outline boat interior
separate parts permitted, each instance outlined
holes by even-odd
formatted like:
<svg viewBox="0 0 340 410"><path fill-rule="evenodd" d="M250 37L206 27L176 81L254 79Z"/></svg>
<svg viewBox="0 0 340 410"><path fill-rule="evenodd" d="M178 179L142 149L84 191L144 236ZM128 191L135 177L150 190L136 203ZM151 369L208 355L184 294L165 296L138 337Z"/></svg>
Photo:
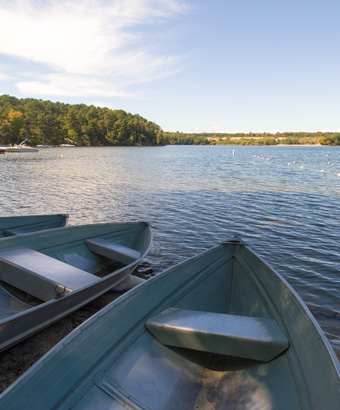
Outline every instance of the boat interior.
<svg viewBox="0 0 340 410"><path fill-rule="evenodd" d="M133 329L132 334L122 332L123 324L118 326L119 342L110 348L100 362L100 367L94 363L91 378L82 386L74 409L79 410L96 406L113 409L164 409L168 410L187 409L268 409L309 408L309 397L303 389L304 379L296 354L296 347L291 344L289 334L268 291L264 290L256 273L256 264L264 271L264 267L255 260L250 265L241 257L221 254L217 261L207 261L203 267L174 272L165 288L156 286L157 281L135 294L135 306L143 306L138 323L135 310L133 319L127 308L118 305L112 315L120 315ZM146 313L149 296L157 307L155 311ZM96 328L98 332L108 331L108 323ZM166 292L169 296L162 302L161 297Z"/></svg>
<svg viewBox="0 0 340 410"><path fill-rule="evenodd" d="M279 409L334 409L333 397L338 397L337 383L329 382L332 374L327 346L319 342L315 326L309 314L297 301L296 296L282 280L259 258L245 247L221 245L169 270L124 294L76 329L58 345L20 381L10 393L15 401L17 389L33 406L43 391L47 393L52 408L71 408L77 410L97 408L115 410L170 410ZM310 360L311 356L319 360Z"/></svg>
<svg viewBox="0 0 340 410"><path fill-rule="evenodd" d="M204 261L198 258L195 266L167 272L170 276L167 281L155 280L143 289L132 290L135 308L143 306L140 314L123 302L107 313L107 321L104 313L100 322L95 328L103 338L100 357L89 371L72 396L74 409L81 410L96 406L118 410L129 409L164 409L168 410L187 409L309 409L318 399L316 394L307 387L318 378L319 388L327 388L327 381L322 378L323 369L318 368L319 375L315 375L315 369L308 359L310 352L317 349L312 340L304 340L309 330L297 307L294 298L265 264L241 248L235 255L220 251L218 258ZM124 323L118 325L114 332L109 331L110 315L113 319L118 316L125 318ZM85 345L81 341L79 354L86 354ZM300 361L306 359L306 363L302 369ZM105 350L105 343L111 346ZM317 355L324 355L320 349ZM128 327L134 331L127 332Z"/></svg>
<svg viewBox="0 0 340 410"><path fill-rule="evenodd" d="M29 245L29 240L17 237L19 244L15 246L3 247L0 251L0 318L9 317L38 304L62 297L73 291L90 286L124 266L129 264L141 257L141 245L138 241L136 233L133 229L127 229L125 233L119 232L88 238L84 237L66 243L49 246L45 244L43 248L33 249Z"/></svg>

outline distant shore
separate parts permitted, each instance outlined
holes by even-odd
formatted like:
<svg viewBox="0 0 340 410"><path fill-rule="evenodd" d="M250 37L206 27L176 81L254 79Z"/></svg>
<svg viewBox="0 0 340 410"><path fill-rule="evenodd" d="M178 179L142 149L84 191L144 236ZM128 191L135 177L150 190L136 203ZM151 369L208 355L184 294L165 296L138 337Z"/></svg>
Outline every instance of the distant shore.
<svg viewBox="0 0 340 410"><path fill-rule="evenodd" d="M286 146L293 147L311 147L315 146L320 147L330 147L325 145L319 144L277 144L274 146L278 146L282 147Z"/></svg>

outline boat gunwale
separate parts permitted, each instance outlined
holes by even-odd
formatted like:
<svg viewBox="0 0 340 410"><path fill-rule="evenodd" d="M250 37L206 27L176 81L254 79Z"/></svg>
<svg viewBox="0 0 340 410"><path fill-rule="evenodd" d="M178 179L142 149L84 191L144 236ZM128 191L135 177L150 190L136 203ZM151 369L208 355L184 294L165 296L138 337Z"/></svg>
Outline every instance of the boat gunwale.
<svg viewBox="0 0 340 410"><path fill-rule="evenodd" d="M288 289L289 293L292 297L292 299L295 303L301 309L299 309L306 319L306 321L311 323L310 327L324 343L324 345L327 349L327 351L331 358L335 369L337 369L337 374L335 374L339 379L340 383L340 363L329 341L323 331L321 327L316 320L306 304L300 296L288 282L271 264L267 262L255 251L250 247L248 245L244 245L244 249L246 250L255 256L261 264L272 272L278 280L278 285L284 289ZM286 328L283 321L280 320L281 324ZM263 289L266 287L262 285ZM247 264L246 260L243 261ZM259 282L261 280L258 278Z"/></svg>

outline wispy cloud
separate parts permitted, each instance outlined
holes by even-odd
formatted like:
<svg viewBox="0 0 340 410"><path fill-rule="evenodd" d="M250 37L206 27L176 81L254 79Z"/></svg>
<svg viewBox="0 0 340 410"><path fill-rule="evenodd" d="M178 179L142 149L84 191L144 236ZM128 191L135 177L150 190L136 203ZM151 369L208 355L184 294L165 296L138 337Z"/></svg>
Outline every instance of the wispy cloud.
<svg viewBox="0 0 340 410"><path fill-rule="evenodd" d="M0 72L0 80L9 80L13 78L9 75L4 73L3 73Z"/></svg>
<svg viewBox="0 0 340 410"><path fill-rule="evenodd" d="M164 22L186 12L186 5L180 0L24 0L0 0L0 36L7 41L0 41L0 53L44 66L44 70L29 73L16 84L19 89L25 95L61 95L76 96L83 95L100 96L126 95L125 86L146 81L173 73L177 68L178 56L159 54L154 46L157 41L146 34L146 27L150 30L154 24Z"/></svg>
<svg viewBox="0 0 340 410"><path fill-rule="evenodd" d="M34 94L39 95L45 95L66 96L70 97L77 96L87 97L88 96L102 96L109 97L113 96L122 97L127 97L132 95L115 87L115 85L107 81L98 79L97 77L89 75L65 74L50 74L39 80L33 81L22 81L17 83L17 86L22 93L26 95Z"/></svg>

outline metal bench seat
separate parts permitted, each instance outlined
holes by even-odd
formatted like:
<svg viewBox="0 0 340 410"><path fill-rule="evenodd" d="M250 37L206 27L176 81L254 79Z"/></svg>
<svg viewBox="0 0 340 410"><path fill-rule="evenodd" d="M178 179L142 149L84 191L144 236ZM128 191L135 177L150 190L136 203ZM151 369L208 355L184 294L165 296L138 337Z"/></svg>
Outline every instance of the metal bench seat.
<svg viewBox="0 0 340 410"><path fill-rule="evenodd" d="M268 362L287 349L290 344L275 320L268 318L249 317L217 313L169 308L145 322L147 329L164 345L244 358Z"/></svg>
<svg viewBox="0 0 340 410"><path fill-rule="evenodd" d="M61 294L65 294L70 292L92 284L100 280L100 278L66 263L26 247L22 246L14 247L0 250L0 280L5 282L44 301L50 300Z"/></svg>
<svg viewBox="0 0 340 410"><path fill-rule="evenodd" d="M86 244L91 252L92 252L127 265L135 261L141 257L141 252L135 250L113 242L103 238L94 238L90 239L86 239Z"/></svg>

